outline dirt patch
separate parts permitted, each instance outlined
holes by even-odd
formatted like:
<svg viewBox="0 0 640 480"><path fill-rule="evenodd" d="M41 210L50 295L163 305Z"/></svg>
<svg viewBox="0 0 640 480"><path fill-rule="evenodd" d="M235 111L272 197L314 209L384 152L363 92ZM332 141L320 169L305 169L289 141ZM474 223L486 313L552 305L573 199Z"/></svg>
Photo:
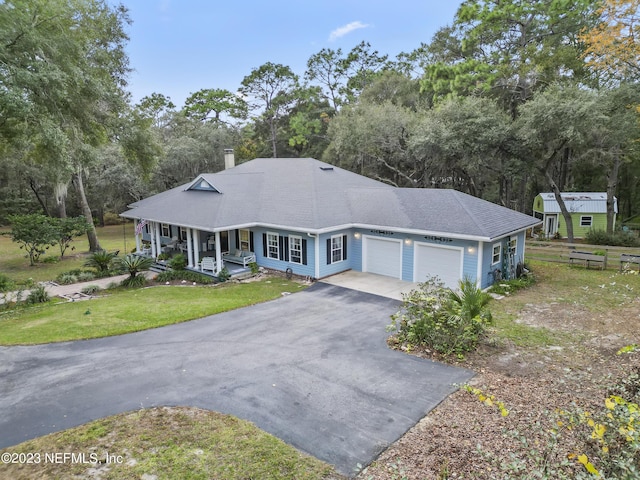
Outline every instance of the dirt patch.
<svg viewBox="0 0 640 480"><path fill-rule="evenodd" d="M585 286L584 282L545 282L500 301L511 302L515 309L506 309L515 324L548 331L550 340L544 344L523 347L503 338L495 331L484 339L476 351L460 362L440 358L423 349L413 350L413 354L470 368L478 374L468 383L490 400L489 405L476 395L461 389L448 398L389 448L374 462L357 476L358 480L485 478L502 478L501 462L526 459L535 465L536 455L561 462L576 446L571 444L551 446L545 432L552 427L558 412L578 407L593 411L601 409L609 387L633 369L640 367L640 354L616 355L619 348L633 343L640 344L640 301L634 292L640 292L637 278L623 282L613 297L592 295L608 278L602 277ZM502 415L496 403L500 401L509 412L507 416ZM520 474L511 473L512 478L521 478ZM576 461L575 469L583 468Z"/></svg>

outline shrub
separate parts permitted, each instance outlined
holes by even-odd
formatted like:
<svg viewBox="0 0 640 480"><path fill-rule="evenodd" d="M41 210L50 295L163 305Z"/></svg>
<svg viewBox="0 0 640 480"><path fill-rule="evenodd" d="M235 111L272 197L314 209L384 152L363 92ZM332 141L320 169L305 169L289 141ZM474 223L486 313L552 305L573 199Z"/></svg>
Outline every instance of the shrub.
<svg viewBox="0 0 640 480"><path fill-rule="evenodd" d="M49 296L45 289L42 285L38 285L33 287L25 300L27 304L31 304L44 303L49 300Z"/></svg>
<svg viewBox="0 0 640 480"><path fill-rule="evenodd" d="M618 231L612 234L608 234L605 230L598 230L590 229L585 236L585 241L590 244L595 245L605 245L618 246L635 247L640 246L640 240L631 233L629 232Z"/></svg>
<svg viewBox="0 0 640 480"><path fill-rule="evenodd" d="M4 274L0 273L0 292L5 292L10 290L14 288L14 284L9 277Z"/></svg>
<svg viewBox="0 0 640 480"><path fill-rule="evenodd" d="M403 294L403 304L398 312L391 316L392 322L388 327L388 331L395 331L399 341L414 345L422 345L444 355L456 354L461 355L474 349L480 336L487 325L491 323L491 313L485 308L490 297L479 289L471 280L466 279L460 282L460 292L454 292L446 287L436 278L431 278L407 294Z"/></svg>
<svg viewBox="0 0 640 480"><path fill-rule="evenodd" d="M209 284L214 283L215 280L211 277L200 273L187 270L173 270L167 271L161 273L156 276L156 281L160 282L164 282L176 280L185 280L191 282L195 282L201 284Z"/></svg>
<svg viewBox="0 0 640 480"><path fill-rule="evenodd" d="M42 261L42 263L49 264L57 263L60 261L60 257L56 256L51 256L49 257L45 257Z"/></svg>
<svg viewBox="0 0 640 480"><path fill-rule="evenodd" d="M92 295L101 290L101 288L97 285L88 285L81 290L81 293L88 295Z"/></svg>
<svg viewBox="0 0 640 480"><path fill-rule="evenodd" d="M62 273L57 279L57 283L64 285L68 285L70 284L77 283L79 278L75 275L70 273Z"/></svg>
<svg viewBox="0 0 640 480"><path fill-rule="evenodd" d="M231 275L227 268L225 266L219 273L217 276L218 280L221 282L225 282L230 279Z"/></svg>
<svg viewBox="0 0 640 480"><path fill-rule="evenodd" d="M167 260L171 258L171 256L169 253L163 252L157 256L157 260Z"/></svg>
<svg viewBox="0 0 640 480"><path fill-rule="evenodd" d="M130 275L129 279L131 284L135 283L134 279L140 271L147 270L154 264L154 260L150 258L130 254L123 257L115 259L115 264L119 266L124 270L128 271ZM142 283L144 284L144 280Z"/></svg>
<svg viewBox="0 0 640 480"><path fill-rule="evenodd" d="M528 287L535 283L535 277L531 274L527 274L515 279L507 280L503 280L496 283L489 288L489 292L502 295L507 295Z"/></svg>
<svg viewBox="0 0 640 480"><path fill-rule="evenodd" d="M89 281L94 279L95 275L91 272L86 271L82 271L77 275L78 281L83 282Z"/></svg>
<svg viewBox="0 0 640 480"><path fill-rule="evenodd" d="M248 264L252 274L257 274L259 271L259 267L257 263L256 262L252 262Z"/></svg>
<svg viewBox="0 0 640 480"><path fill-rule="evenodd" d="M186 268L187 264L187 259L185 255L180 253L180 254L175 255L168 263L169 267L174 270L183 270Z"/></svg>
<svg viewBox="0 0 640 480"><path fill-rule="evenodd" d="M123 222L123 218L121 217L117 214L113 212L106 212L103 216L104 225L106 226L115 225L121 225Z"/></svg>

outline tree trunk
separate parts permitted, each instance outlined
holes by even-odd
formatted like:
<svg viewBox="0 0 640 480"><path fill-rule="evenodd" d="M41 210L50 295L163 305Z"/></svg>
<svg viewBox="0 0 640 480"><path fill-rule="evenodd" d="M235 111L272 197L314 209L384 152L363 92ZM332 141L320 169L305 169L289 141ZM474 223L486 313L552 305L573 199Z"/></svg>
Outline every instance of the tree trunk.
<svg viewBox="0 0 640 480"><path fill-rule="evenodd" d="M621 164L621 156L619 148L615 148L613 155L613 163L612 168L607 178L607 212L606 216L607 220L607 225L606 229L608 234L612 234L614 229L615 208L615 193L617 186L620 166Z"/></svg>
<svg viewBox="0 0 640 480"><path fill-rule="evenodd" d="M567 227L567 235L569 244L574 242L573 223L572 218L570 213L567 209L565 204L560 194L561 193L558 187L548 170L544 170L544 174L554 194L556 200L559 206Z"/></svg>
<svg viewBox="0 0 640 480"><path fill-rule="evenodd" d="M96 230L93 222L93 218L86 196L83 183L82 175L82 171L79 169L77 173L74 174L73 178L73 182L79 196L82 213L91 228L87 231L87 235L89 243L90 251L94 252L102 250L98 239Z"/></svg>
<svg viewBox="0 0 640 480"><path fill-rule="evenodd" d="M43 210L43 212L46 216L50 216L50 214L47 206L44 200L40 195L36 184L33 178L29 178L29 185L31 189L35 195Z"/></svg>

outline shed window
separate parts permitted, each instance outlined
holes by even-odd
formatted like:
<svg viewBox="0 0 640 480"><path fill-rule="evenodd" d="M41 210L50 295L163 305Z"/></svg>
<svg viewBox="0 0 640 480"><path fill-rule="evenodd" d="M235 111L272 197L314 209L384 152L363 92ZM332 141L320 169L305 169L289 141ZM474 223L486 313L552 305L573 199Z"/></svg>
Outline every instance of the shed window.
<svg viewBox="0 0 640 480"><path fill-rule="evenodd" d="M509 242L509 251L515 255L517 251L517 242L518 238L514 236L514 237L511 238Z"/></svg>
<svg viewBox="0 0 640 480"><path fill-rule="evenodd" d="M592 226L593 218L592 216L581 216L580 219L580 226L583 227L590 227Z"/></svg>
<svg viewBox="0 0 640 480"><path fill-rule="evenodd" d="M501 253L502 247L501 249L501 244L495 244L493 245L492 256L492 265L494 265L500 263L501 257Z"/></svg>

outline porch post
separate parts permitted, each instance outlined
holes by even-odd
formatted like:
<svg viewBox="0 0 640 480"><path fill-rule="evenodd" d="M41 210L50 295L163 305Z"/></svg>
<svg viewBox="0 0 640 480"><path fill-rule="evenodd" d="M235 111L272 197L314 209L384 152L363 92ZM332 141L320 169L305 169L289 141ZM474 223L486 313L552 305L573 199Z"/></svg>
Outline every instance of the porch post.
<svg viewBox="0 0 640 480"><path fill-rule="evenodd" d="M478 242L477 263L477 279L476 283L478 288L482 289L483 275L483 256L484 244L483 240Z"/></svg>
<svg viewBox="0 0 640 480"><path fill-rule="evenodd" d="M220 232L216 230L215 235L215 241L216 263L216 275L219 274L223 267L223 262L222 258L221 247Z"/></svg>
<svg viewBox="0 0 640 480"><path fill-rule="evenodd" d="M193 268L194 264L193 263L193 254L192 241L192 237L191 233L192 231L191 227L186 229L187 237L186 241L187 243L187 248L188 266L189 268Z"/></svg>
<svg viewBox="0 0 640 480"><path fill-rule="evenodd" d="M150 232L151 250L151 254L154 259L157 255L156 250L156 237L158 233L157 229L158 225L157 223L153 222L150 226Z"/></svg>
<svg viewBox="0 0 640 480"><path fill-rule="evenodd" d="M194 258L193 263L194 268L198 267L200 253L199 246L199 230L195 229L194 228L192 233L193 237L193 254Z"/></svg>
<svg viewBox="0 0 640 480"><path fill-rule="evenodd" d="M156 254L154 254L154 257L158 257L156 256L161 254L161 240L160 223L156 221L155 228L156 234L155 238L156 244Z"/></svg>
<svg viewBox="0 0 640 480"><path fill-rule="evenodd" d="M136 253L140 254L141 250L140 234L136 233L135 235L136 249ZM134 232L137 232L138 229L139 219L134 219Z"/></svg>

